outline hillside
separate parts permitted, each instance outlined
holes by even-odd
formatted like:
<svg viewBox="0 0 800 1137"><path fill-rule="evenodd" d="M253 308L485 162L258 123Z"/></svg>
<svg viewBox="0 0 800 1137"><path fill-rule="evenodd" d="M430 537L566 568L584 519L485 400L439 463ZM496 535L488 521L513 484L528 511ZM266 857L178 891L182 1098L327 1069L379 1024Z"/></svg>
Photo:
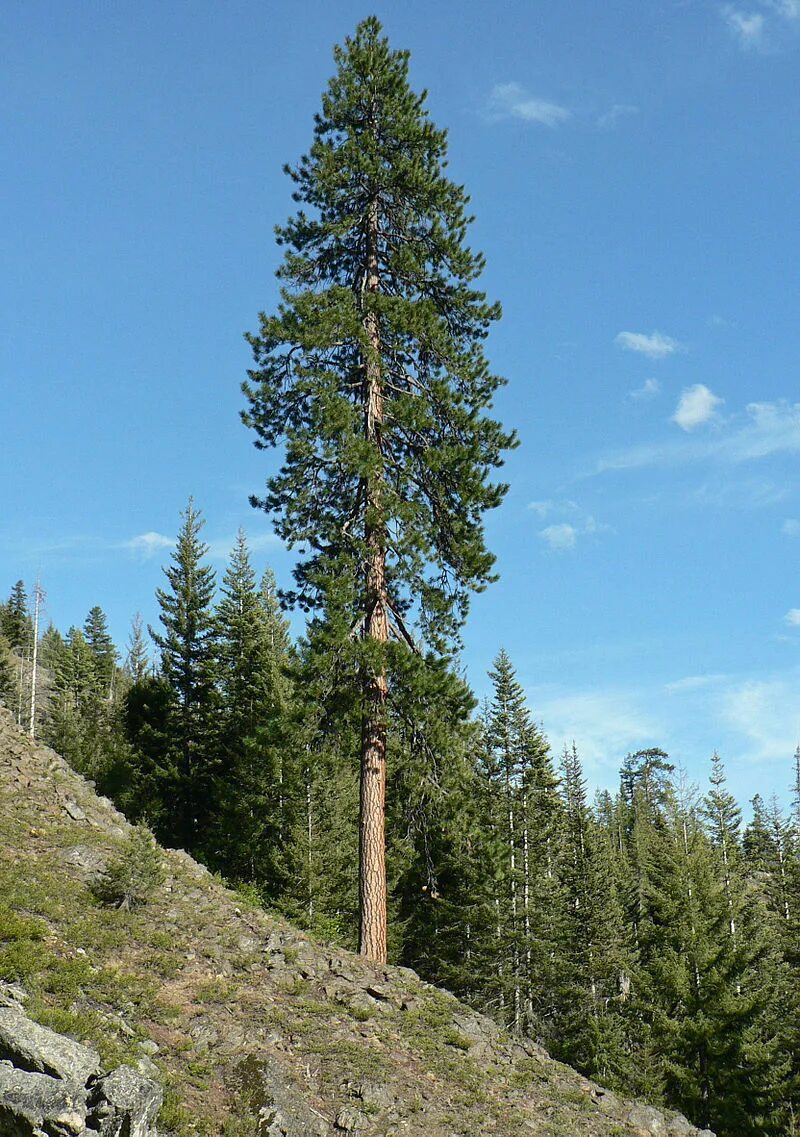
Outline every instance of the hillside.
<svg viewBox="0 0 800 1137"><path fill-rule="evenodd" d="M682 1118L621 1100L551 1059L536 1044L511 1038L490 1022L402 967L375 968L358 957L314 941L285 922L251 906L179 850L166 853L167 881L149 905L126 912L98 902L90 886L130 829L124 818L56 755L21 736L0 707L0 979L25 989L27 1013L39 1022L96 1048L106 1069L126 1063L159 1080L166 1090L159 1130L176 1135L225 1133L229 1137L304 1137L354 1133L365 1137L407 1134L434 1137L535 1134L541 1137L685 1137L698 1132Z"/></svg>

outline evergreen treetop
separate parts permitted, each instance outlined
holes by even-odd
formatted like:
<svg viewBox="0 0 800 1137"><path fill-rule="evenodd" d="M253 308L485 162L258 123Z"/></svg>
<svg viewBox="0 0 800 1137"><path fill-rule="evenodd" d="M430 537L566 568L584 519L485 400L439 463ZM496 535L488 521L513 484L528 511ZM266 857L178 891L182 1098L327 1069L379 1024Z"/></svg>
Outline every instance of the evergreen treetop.
<svg viewBox="0 0 800 1137"><path fill-rule="evenodd" d="M263 449L286 441L286 458L258 504L277 515L276 530L292 546L302 546L292 599L308 609L328 608L333 597L350 609L347 632L361 615L361 567L368 558L368 530L379 528L386 553L389 603L400 634L408 607L414 604L425 632L435 644L444 644L466 612L466 591L490 580L492 558L484 546L481 513L499 504L505 488L488 480L513 438L484 413L501 381L490 372L481 344L498 312L473 285L484 260L465 245L468 199L463 189L445 177L446 135L429 121L424 98L408 86L409 53L391 50L376 19L369 18L335 52L337 72L323 97L310 150L290 172L301 211L277 232L287 251L279 275L284 283L281 306L274 316L261 315L260 333L248 337L257 363L245 388L250 406L244 417ZM369 407L367 370L372 361L379 372L379 406Z"/></svg>

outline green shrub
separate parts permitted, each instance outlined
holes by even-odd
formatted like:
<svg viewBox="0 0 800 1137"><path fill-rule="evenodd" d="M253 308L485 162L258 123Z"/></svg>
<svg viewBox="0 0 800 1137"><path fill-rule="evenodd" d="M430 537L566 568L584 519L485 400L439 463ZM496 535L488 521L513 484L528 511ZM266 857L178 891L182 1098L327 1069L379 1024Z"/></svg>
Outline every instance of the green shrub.
<svg viewBox="0 0 800 1137"><path fill-rule="evenodd" d="M129 909L146 903L163 883L166 877L163 856L150 829L145 825L141 824L134 827L120 853L109 862L97 885L96 891L101 899L122 909Z"/></svg>

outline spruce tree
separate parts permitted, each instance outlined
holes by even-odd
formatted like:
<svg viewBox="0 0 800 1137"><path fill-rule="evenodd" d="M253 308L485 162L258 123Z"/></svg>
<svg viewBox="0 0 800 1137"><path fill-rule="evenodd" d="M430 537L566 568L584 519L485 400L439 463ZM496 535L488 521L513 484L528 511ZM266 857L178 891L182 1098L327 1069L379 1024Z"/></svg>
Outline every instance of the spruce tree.
<svg viewBox="0 0 800 1137"><path fill-rule="evenodd" d="M156 595L161 611L162 634L150 628L150 633L160 651L161 674L174 698L173 735L170 743L173 759L162 758L173 770L174 781L173 792L174 839L193 852L207 850L209 842L209 825L214 809L212 794L217 764L216 624L211 606L215 590L215 574L210 566L202 563L209 549L200 536L204 521L191 498L185 510L171 565L164 570L170 589L158 589Z"/></svg>
<svg viewBox="0 0 800 1137"><path fill-rule="evenodd" d="M13 712L16 706L17 692L17 666L16 661L12 654L11 647L5 636L0 633L0 702L9 710Z"/></svg>
<svg viewBox="0 0 800 1137"><path fill-rule="evenodd" d="M738 879L728 895L723 860L703 829L701 810L692 792L664 785L664 803L654 819L640 786L637 792L645 818L650 815L651 830L639 934L642 953L637 1008L649 1023L651 1044L666 1102L682 1110L696 1124L713 1129L722 1137L772 1132L783 1063L768 1027L772 995L780 965L771 948L758 898Z"/></svg>
<svg viewBox="0 0 800 1137"><path fill-rule="evenodd" d="M87 615L83 630L84 638L94 660L94 671L98 694L110 701L112 696L118 654L108 629L107 620L102 608L94 606Z"/></svg>
<svg viewBox="0 0 800 1137"><path fill-rule="evenodd" d="M243 420L254 429L261 449L286 443L284 463L256 504L276 514L276 531L301 554L289 600L325 616L354 659L360 714L360 949L375 960L386 959L385 799L387 744L393 685L415 678L403 656L419 652L419 667L425 664L424 644L439 652L454 642L467 610L469 593L491 580L493 559L484 544L482 513L500 504L505 487L489 480L513 438L485 413L500 382L490 371L481 345L499 312L474 285L484 260L466 246L467 195L445 176L446 136L429 121L424 101L408 84L409 53L392 51L376 18L368 18L335 54L337 70L323 97L311 149L290 172L301 211L277 232L287 251L281 270L282 302L276 315L262 315L259 333L249 337L256 365L245 388L250 404Z"/></svg>
<svg viewBox="0 0 800 1137"><path fill-rule="evenodd" d="M559 1017L557 1047L558 1056L609 1086L624 1087L631 1074L628 1040L631 984L635 958L625 924L622 900L615 877L612 853L608 835L594 817L588 804L585 780L575 744L569 750L565 747L562 759L562 787L565 817L561 873L565 904L565 920L558 952L559 972Z"/></svg>
<svg viewBox="0 0 800 1137"><path fill-rule="evenodd" d="M721 758L715 751L712 757L711 788L705 798L702 812L705 818L712 844L719 854L721 860L726 900L729 910L730 933L735 938L737 934L734 911L737 870L741 851L741 811L734 797L726 788L726 775Z"/></svg>
<svg viewBox="0 0 800 1137"><path fill-rule="evenodd" d="M3 621L0 629L14 650L21 655L29 649L32 632L32 625L27 596L23 580L18 580L13 587L8 600L3 610Z"/></svg>
<svg viewBox="0 0 800 1137"><path fill-rule="evenodd" d="M224 871L236 879L252 881L274 901L285 888L289 812L295 803L294 763L289 728L291 689L286 672L291 657L288 627L277 606L271 574L257 587L244 532L240 530L222 584L221 597L216 612L221 709L220 754L223 766L219 784L218 851Z"/></svg>
<svg viewBox="0 0 800 1137"><path fill-rule="evenodd" d="M555 1017L556 947L560 937L559 847L562 807L546 739L534 724L521 687L507 653L501 649L489 674L494 689L483 717L483 739L482 768L486 809L484 824L488 834L487 868L494 890L495 934L494 961L486 961L495 983L495 1007L509 1026L544 1038Z"/></svg>
<svg viewBox="0 0 800 1137"><path fill-rule="evenodd" d="M142 681L148 673L150 668L150 661L145 639L143 622L140 613L136 612L132 621L124 667L125 673L132 682L137 683Z"/></svg>

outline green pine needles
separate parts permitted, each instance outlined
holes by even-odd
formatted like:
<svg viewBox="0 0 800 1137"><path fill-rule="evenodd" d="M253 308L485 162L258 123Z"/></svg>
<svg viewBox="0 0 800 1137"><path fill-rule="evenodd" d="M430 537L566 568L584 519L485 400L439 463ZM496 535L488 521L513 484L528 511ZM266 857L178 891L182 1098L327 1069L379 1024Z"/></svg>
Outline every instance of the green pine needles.
<svg viewBox="0 0 800 1137"><path fill-rule="evenodd" d="M309 549L296 570L297 590L289 598L308 610L322 609L355 625L362 613L367 529L376 525L383 532L393 621L402 635L409 607L415 604L426 636L438 649L447 641L466 612L466 589L482 587L491 577L492 559L484 544L481 514L499 504L506 488L488 480L513 438L484 413L501 381L490 372L481 344L500 310L473 287L484 260L465 245L468 199L463 189L445 178L446 135L429 121L424 102L408 85L408 52L392 52L376 18L370 18L335 53L337 72L323 98L310 151L290 173L303 209L276 232L287 251L279 275L284 285L278 313L260 316L260 333L248 337L257 363L245 388L251 406L244 417L263 449L285 443L285 462L256 504L277 514L276 531L291 545ZM379 432L369 433L367 365L375 352L382 418ZM378 286L368 289L370 226L375 227ZM378 324L378 340L370 339L367 316ZM369 490L380 482L379 501Z"/></svg>
<svg viewBox="0 0 800 1137"><path fill-rule="evenodd" d="M166 878L166 872L163 855L150 829L145 824L138 824L132 828L122 848L106 867L97 886L97 893L101 899L122 909L129 909L145 904L163 884Z"/></svg>
<svg viewBox="0 0 800 1137"><path fill-rule="evenodd" d="M250 405L243 417L262 449L284 445L283 464L253 503L274 514L277 533L301 554L287 600L323 617L330 639L353 661L353 686L362 703L361 856L362 952L385 959L385 880L383 819L388 718L394 686L415 682L408 660L426 648L439 655L456 645L471 591L482 589L492 578L493 559L484 542L483 513L499 505L507 488L490 477L515 439L487 414L501 381L489 368L482 345L499 311L475 285L484 261L466 245L468 195L445 176L446 135L429 121L424 94L415 94L408 82L409 54L391 50L376 18L368 18L335 54L337 71L323 96L310 150L290 173L300 211L276 232L287 253L278 274L283 286L277 314L261 314L259 334L249 336L256 364L244 389Z"/></svg>

